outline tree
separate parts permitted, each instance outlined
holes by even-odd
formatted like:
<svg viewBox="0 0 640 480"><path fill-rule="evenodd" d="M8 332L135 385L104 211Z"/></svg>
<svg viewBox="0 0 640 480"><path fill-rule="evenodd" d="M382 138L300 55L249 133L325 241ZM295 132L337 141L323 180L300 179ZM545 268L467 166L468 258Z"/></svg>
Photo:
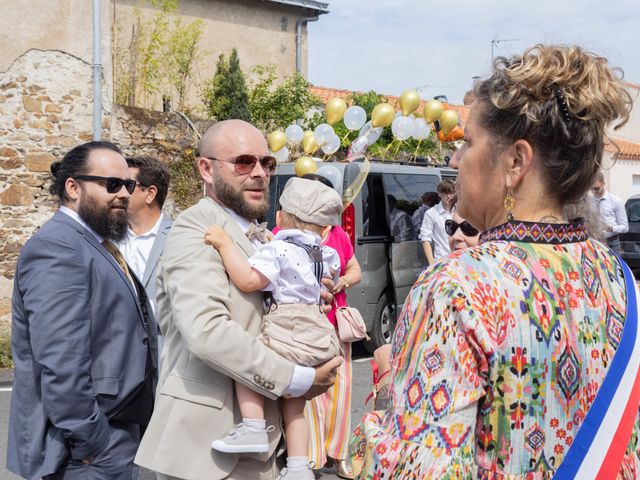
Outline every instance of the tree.
<svg viewBox="0 0 640 480"><path fill-rule="evenodd" d="M160 97L176 97L179 110L186 108L186 96L189 83L205 53L200 50L199 45L203 31L203 23L200 19L185 25L178 16L178 0L139 0L138 5L146 3L159 11L152 17L146 19L138 6L134 7L134 18L130 40L126 47L116 44L114 59L115 102L132 106L150 107L158 101ZM121 25L116 25L117 30L121 31Z"/></svg>
<svg viewBox="0 0 640 480"><path fill-rule="evenodd" d="M281 84L275 85L276 76L274 65L254 67L253 72L255 79L250 85L249 101L252 123L267 133L277 128L284 128L298 120L305 120L312 109L322 105L320 99L309 92L310 85L304 77L297 73L290 77L285 78Z"/></svg>
<svg viewBox="0 0 640 480"><path fill-rule="evenodd" d="M215 74L203 90L203 99L208 115L218 121L229 119L239 119L250 121L251 117L249 107L249 96L245 82L245 78L240 66L237 50L234 48L227 63L223 53L219 56Z"/></svg>
<svg viewBox="0 0 640 480"><path fill-rule="evenodd" d="M199 47L199 43L203 33L204 22L200 19L194 21L188 24L183 24L180 18L175 18L174 23L173 30L168 33L168 42L166 54L167 78L170 85L177 97L178 105L179 110L186 110L186 98L191 78L202 57L202 53Z"/></svg>

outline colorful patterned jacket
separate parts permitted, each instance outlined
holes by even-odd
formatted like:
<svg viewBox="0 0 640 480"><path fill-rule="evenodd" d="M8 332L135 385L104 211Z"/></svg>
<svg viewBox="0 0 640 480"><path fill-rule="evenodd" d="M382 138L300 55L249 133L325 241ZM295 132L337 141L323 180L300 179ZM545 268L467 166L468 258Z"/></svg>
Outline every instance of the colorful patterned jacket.
<svg viewBox="0 0 640 480"><path fill-rule="evenodd" d="M477 247L457 252L433 265L420 276L407 299L394 334L392 361L391 398L388 410L367 414L356 430L352 443L354 468L360 479L550 479L576 434L604 378L619 341L625 319L626 295L622 272L615 256L603 244L587 238L583 224L559 225L517 222L501 225L484 233ZM640 478L637 422L618 478L631 479Z"/></svg>

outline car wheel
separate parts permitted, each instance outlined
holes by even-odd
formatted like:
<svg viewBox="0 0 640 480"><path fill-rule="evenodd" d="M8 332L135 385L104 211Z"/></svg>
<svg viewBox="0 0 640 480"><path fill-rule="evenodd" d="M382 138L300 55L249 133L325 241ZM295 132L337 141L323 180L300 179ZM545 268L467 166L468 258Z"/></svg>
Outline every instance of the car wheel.
<svg viewBox="0 0 640 480"><path fill-rule="evenodd" d="M397 308L394 297L389 291L385 291L379 300L376 307L374 319L370 334L371 340L365 342L365 348L371 353L381 346L390 343L397 319Z"/></svg>

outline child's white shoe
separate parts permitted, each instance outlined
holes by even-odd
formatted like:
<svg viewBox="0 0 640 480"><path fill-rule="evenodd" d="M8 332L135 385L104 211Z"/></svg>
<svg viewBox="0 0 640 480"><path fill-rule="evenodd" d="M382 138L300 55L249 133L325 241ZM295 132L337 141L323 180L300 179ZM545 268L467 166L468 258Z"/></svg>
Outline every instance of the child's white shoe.
<svg viewBox="0 0 640 480"><path fill-rule="evenodd" d="M277 480L315 480L315 476L310 466L304 468L299 468L291 469L286 467L281 470Z"/></svg>
<svg viewBox="0 0 640 480"><path fill-rule="evenodd" d="M241 422L234 427L224 438L213 441L211 445L212 449L226 453L266 453L269 449L268 433L273 431L275 427L271 426L264 428L256 428Z"/></svg>

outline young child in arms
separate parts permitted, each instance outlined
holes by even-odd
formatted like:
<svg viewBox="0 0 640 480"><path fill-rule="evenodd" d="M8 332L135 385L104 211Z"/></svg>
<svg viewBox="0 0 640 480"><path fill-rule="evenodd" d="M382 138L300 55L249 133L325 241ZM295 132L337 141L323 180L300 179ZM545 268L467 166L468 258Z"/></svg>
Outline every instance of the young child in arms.
<svg viewBox="0 0 640 480"><path fill-rule="evenodd" d="M272 301L268 312L264 315L259 339L279 354L297 364L312 367L325 362L339 355L340 349L335 329L320 309L321 277L335 278L340 269L339 257L334 249L321 245L321 238L339 221L343 206L338 192L320 182L294 177L287 182L280 198L281 210L276 213L276 222L281 229L269 243L263 244L248 260L236 246L234 240L219 226L211 226L205 233L205 241L218 250L231 281L244 293L259 290L271 293ZM243 420L224 437L213 442L212 448L221 452L236 453L267 452L269 447L267 432L274 430L273 425L267 428L264 415L264 399L260 394L236 381L235 390ZM284 421L288 456L287 466L280 474L280 479L315 480L308 458L309 429L303 414L305 398L282 398L282 413Z"/></svg>

